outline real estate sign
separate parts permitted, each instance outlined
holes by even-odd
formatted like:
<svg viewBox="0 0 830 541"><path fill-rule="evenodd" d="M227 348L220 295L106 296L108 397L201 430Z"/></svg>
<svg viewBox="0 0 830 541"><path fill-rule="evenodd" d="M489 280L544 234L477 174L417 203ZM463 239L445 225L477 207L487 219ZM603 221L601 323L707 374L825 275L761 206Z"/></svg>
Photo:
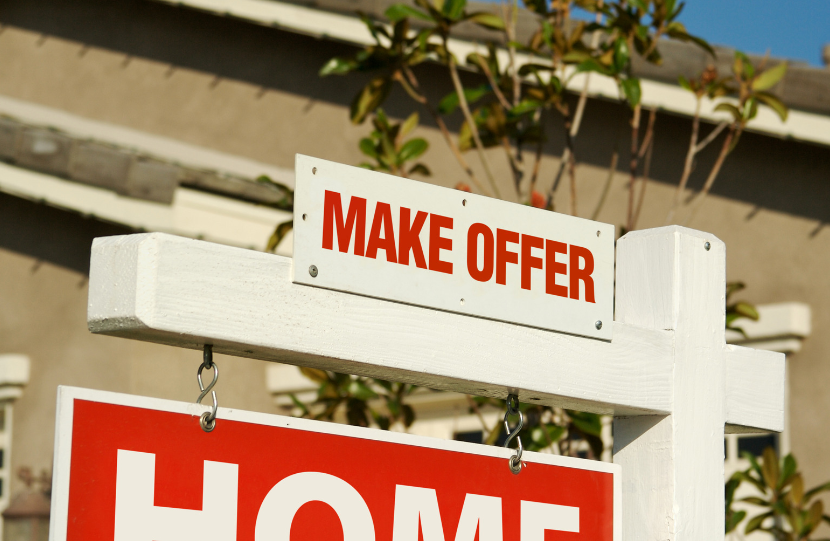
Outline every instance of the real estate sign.
<svg viewBox="0 0 830 541"><path fill-rule="evenodd" d="M60 387L59 394L51 538L56 541L84 541L92 539L123 541L170 541L190 538L205 541L307 541L338 538L348 541L419 541L419 530L424 541L475 541L540 541L555 539L620 541L620 465L528 452L523 453L524 471L512 475L507 463L514 450L237 410L220 409L216 429L208 434L199 427L200 405L74 388Z"/></svg>
<svg viewBox="0 0 830 541"><path fill-rule="evenodd" d="M297 155L294 228L294 282L476 316L608 340L611 339L613 312L614 226L314 158Z"/></svg>

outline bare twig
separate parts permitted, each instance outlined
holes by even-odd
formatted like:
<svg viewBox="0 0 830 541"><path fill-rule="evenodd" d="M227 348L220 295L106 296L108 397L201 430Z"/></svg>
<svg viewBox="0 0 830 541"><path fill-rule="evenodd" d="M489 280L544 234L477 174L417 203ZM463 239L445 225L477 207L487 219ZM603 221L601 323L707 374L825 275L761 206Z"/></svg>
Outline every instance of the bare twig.
<svg viewBox="0 0 830 541"><path fill-rule="evenodd" d="M649 139L648 146L646 147L645 158L641 180L641 187L632 225L632 229L636 228L637 223L639 219L640 213L643 207L645 194L650 173L650 168L652 161L654 145L653 139ZM650 117L649 123L650 125L649 129L652 129L653 122ZM652 110L652 115L654 114L654 110Z"/></svg>
<svg viewBox="0 0 830 541"><path fill-rule="evenodd" d="M418 86L418 82L411 70L405 69L405 77L398 73L395 78L399 81L406 92L417 102L425 106L428 111L435 121L452 153L467 175L482 194L491 195L490 193L480 181L464 158L460 150L453 139L450 132L442 118L429 102L426 97L417 90Z"/></svg>
<svg viewBox="0 0 830 541"><path fill-rule="evenodd" d="M630 232L633 222L635 191L635 185L639 160L639 131L641 112L642 108L639 102L634 108L631 121L631 153L629 169L630 176L629 183L629 195L626 225L626 230Z"/></svg>
<svg viewBox="0 0 830 541"><path fill-rule="evenodd" d="M529 193L531 197L538 179L543 149L544 140L540 136L537 143L534 161L534 165L529 186ZM543 117L540 115L539 121L540 123L540 132L544 133Z"/></svg>
<svg viewBox="0 0 830 541"><path fill-rule="evenodd" d="M697 143L699 131L701 99L697 97L695 111L693 118L691 135L683 170L680 181L676 189L672 206L668 213L665 221L665 225L669 225L672 221L676 212L680 205L681 197L685 189L692 170L695 156L697 152Z"/></svg>
<svg viewBox="0 0 830 541"><path fill-rule="evenodd" d="M450 56L448 65L453 85L458 96L460 107L469 126L480 159L493 192L498 199L503 198L497 185L479 135L477 126L473 118L457 71L457 68L454 57Z"/></svg>
<svg viewBox="0 0 830 541"><path fill-rule="evenodd" d="M484 58L477 54L476 53L475 59L477 64L484 74L488 81L493 91L499 102L505 109L510 110L512 107L504 95L500 88Z"/></svg>
<svg viewBox="0 0 830 541"><path fill-rule="evenodd" d="M728 122L722 122L712 130L700 143L695 146L695 153L699 153L719 135L729 124Z"/></svg>
<svg viewBox="0 0 830 541"><path fill-rule="evenodd" d="M503 136L501 139L502 145L505 151L514 179L514 183L517 197L520 197L520 186L524 175L523 170L519 164L513 156L511 147L507 136Z"/></svg>
<svg viewBox="0 0 830 541"><path fill-rule="evenodd" d="M713 166L701 191L690 204L692 208L690 214L684 222L684 225L689 223L695 216L701 207L703 201L710 191L726 158L731 151L731 148L734 138L740 135L741 127L734 123L732 123L723 142L718 158Z"/></svg>
<svg viewBox="0 0 830 541"><path fill-rule="evenodd" d="M585 79L574 114L569 131L571 139L575 139L579 131L587 102L590 79L590 71L585 74ZM560 160L560 165L554 178L547 200L549 210L553 210L554 198L566 165L571 163L572 156L573 152L571 147L566 145ZM593 50L599 45L600 31L595 31L592 36L591 45ZM598 11L595 22L600 23L602 19L601 12ZM603 3L601 0L597 4L600 9Z"/></svg>
<svg viewBox="0 0 830 541"><path fill-rule="evenodd" d="M505 31L508 41L508 47L509 63L508 70L511 75L513 84L513 107L519 104L521 92L520 87L521 83L516 62L516 50L514 44L516 40L516 23L518 6L517 0L513 0L508 7L506 3L502 5L505 22Z"/></svg>
<svg viewBox="0 0 830 541"><path fill-rule="evenodd" d="M643 174L640 178L640 190L638 200L630 223L628 227L629 231L635 229L643 202L650 168L650 159L652 154L654 126L656 118L657 109L653 107L650 111L645 135L639 149L637 156L638 162L645 156L648 158L644 164L644 169ZM631 185L631 191L635 187Z"/></svg>
<svg viewBox="0 0 830 541"><path fill-rule="evenodd" d="M610 164L608 169L608 173L601 197L591 217L592 220L596 220L607 199L617 166L619 154L617 146L615 145Z"/></svg>

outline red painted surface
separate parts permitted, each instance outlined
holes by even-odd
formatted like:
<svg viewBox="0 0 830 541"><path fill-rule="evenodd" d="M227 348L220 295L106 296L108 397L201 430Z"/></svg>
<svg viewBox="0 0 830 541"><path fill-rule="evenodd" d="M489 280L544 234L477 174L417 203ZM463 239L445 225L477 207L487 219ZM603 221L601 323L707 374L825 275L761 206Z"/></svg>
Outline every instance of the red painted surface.
<svg viewBox="0 0 830 541"><path fill-rule="evenodd" d="M502 497L505 541L519 541L520 500L579 507L580 533L548 531L544 540L612 541L613 474L564 467L531 463L517 477L509 471L506 459L293 429L282 428L220 419L214 432L204 433L194 416L75 399L68 515L68 541L112 540L114 529L116 462L118 449L156 454L155 506L201 509L204 460L239 464L238 541L253 541L256 518L263 499L274 485L291 474L308 471L328 473L345 480L361 494L372 513L377 541L391 541L396 484L436 489L446 541L453 540L466 493ZM336 513L324 503L312 502L305 504L294 517L291 541L340 541L343 535Z"/></svg>

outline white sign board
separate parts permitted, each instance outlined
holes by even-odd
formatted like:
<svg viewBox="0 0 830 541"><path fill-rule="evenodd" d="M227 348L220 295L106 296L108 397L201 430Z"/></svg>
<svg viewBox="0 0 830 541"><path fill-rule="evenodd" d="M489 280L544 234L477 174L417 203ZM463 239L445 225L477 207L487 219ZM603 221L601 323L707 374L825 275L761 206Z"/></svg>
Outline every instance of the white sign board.
<svg viewBox="0 0 830 541"><path fill-rule="evenodd" d="M297 154L294 218L293 282L594 338L612 339L614 256L614 226L305 156Z"/></svg>

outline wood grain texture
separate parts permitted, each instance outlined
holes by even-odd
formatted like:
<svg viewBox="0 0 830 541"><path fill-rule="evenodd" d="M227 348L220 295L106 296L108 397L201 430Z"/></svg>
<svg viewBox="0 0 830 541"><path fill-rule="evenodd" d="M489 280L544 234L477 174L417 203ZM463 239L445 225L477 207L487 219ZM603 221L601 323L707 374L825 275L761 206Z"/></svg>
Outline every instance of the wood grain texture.
<svg viewBox="0 0 830 541"><path fill-rule="evenodd" d="M603 413L634 414L668 413L671 403L672 333L615 323L613 341L607 342L315 288L291 283L292 263L288 258L156 233L96 239L93 248L88 323L93 332L198 349L211 342L217 352L409 382L433 388L500 397L518 390L521 400Z"/></svg>
<svg viewBox="0 0 830 541"><path fill-rule="evenodd" d="M786 376L785 356L780 353L730 345L726 348L728 352L728 361L725 366L726 398L726 433L754 433L771 431L780 432L784 430L785 418L785 398Z"/></svg>
<svg viewBox="0 0 830 541"><path fill-rule="evenodd" d="M725 345L725 245L709 234L674 226L630 233L618 241L616 318L620 323L641 325L673 332L672 414L662 417L615 417L614 460L624 468L624 538L629 539L665 539L680 541L723 538L724 521L723 436L727 422L732 430L783 429L784 382L784 355Z"/></svg>

